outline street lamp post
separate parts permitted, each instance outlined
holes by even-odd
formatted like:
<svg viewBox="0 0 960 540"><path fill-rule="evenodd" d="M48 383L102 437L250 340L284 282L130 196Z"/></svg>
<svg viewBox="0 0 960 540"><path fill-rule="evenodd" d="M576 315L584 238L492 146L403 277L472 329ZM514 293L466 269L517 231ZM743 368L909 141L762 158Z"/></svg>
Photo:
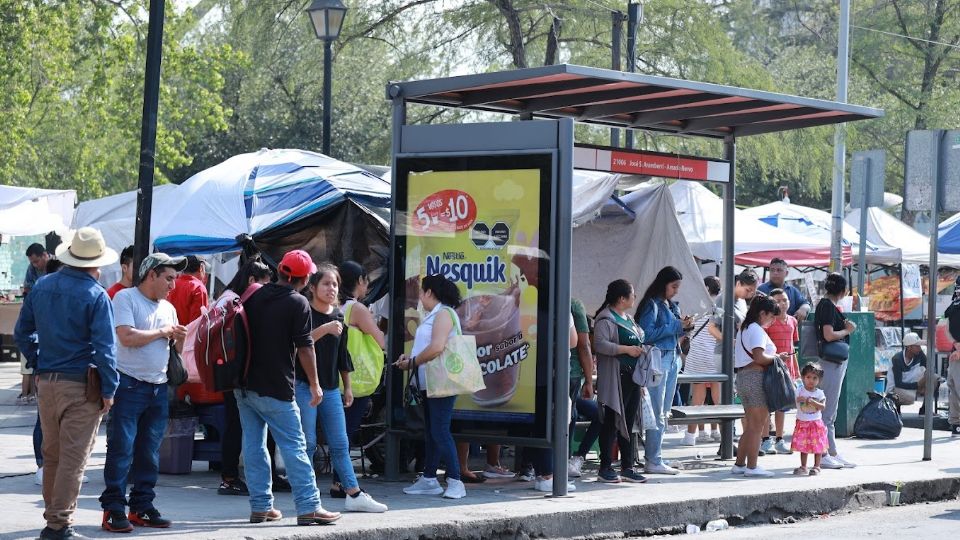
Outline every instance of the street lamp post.
<svg viewBox="0 0 960 540"><path fill-rule="evenodd" d="M347 9L345 5L339 0L314 0L306 10L311 20L317 38L324 40L324 72L323 95L322 130L322 154L330 156L330 142L332 95L332 42L336 40L340 33Z"/></svg>

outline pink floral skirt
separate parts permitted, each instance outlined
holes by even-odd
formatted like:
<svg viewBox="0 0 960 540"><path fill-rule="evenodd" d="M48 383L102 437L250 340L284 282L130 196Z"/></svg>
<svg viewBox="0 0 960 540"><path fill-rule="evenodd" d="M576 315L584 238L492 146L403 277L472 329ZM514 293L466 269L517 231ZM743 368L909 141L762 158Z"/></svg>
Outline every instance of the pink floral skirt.
<svg viewBox="0 0 960 540"><path fill-rule="evenodd" d="M796 452L811 454L825 454L828 450L827 429L821 420L806 421L797 420L792 438L791 449Z"/></svg>

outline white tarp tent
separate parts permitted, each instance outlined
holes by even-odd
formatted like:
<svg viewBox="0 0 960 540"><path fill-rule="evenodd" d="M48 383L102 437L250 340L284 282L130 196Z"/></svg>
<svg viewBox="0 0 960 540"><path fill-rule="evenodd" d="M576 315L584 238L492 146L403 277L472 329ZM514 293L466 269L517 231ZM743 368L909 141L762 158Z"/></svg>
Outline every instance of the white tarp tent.
<svg viewBox="0 0 960 540"><path fill-rule="evenodd" d="M62 236L68 232L77 198L75 190L54 190L8 186L0 186L0 234L10 236L28 236L48 233L52 231Z"/></svg>
<svg viewBox="0 0 960 540"><path fill-rule="evenodd" d="M669 265L676 267L686 277L677 299L684 314L705 313L713 309L713 305L703 285L700 271L687 244L669 191L664 184L641 187L636 191L623 197L622 201L630 212L611 200L602 207L599 218L574 229L572 247L571 294L583 302L589 313L593 313L603 301L608 283L619 278L628 279L634 286L639 298L662 267Z"/></svg>
<svg viewBox="0 0 960 540"><path fill-rule="evenodd" d="M722 262L723 226L723 200L698 182L679 181L671 184L669 188L676 207L677 216L691 251L695 256L703 260ZM793 250L807 252L824 248L829 249L829 243L781 230L747 215L740 210L735 210L735 255L758 252Z"/></svg>
<svg viewBox="0 0 960 540"><path fill-rule="evenodd" d="M866 238L871 243L877 246L880 251L895 253L900 256L892 256L883 261L876 255L867 258L869 262L880 264L929 264L930 252L929 238L904 223L892 215L879 208L872 207L868 209L867 218ZM940 252L938 256L938 265L943 266L960 267L960 255L948 254ZM860 222L860 209L854 209L844 218L847 224L859 228Z"/></svg>

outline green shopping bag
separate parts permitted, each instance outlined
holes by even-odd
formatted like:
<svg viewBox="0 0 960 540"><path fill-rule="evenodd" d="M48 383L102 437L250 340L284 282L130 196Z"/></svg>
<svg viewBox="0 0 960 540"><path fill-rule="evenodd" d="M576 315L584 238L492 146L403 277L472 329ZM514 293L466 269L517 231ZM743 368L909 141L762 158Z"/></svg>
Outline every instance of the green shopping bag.
<svg viewBox="0 0 960 540"><path fill-rule="evenodd" d="M470 394L486 388L476 352L476 341L474 335L463 335L455 312L450 308L451 316L455 325L456 335L449 338L443 351L440 356L424 365L426 378L427 396L431 398L447 397L464 394Z"/></svg>
<svg viewBox="0 0 960 540"><path fill-rule="evenodd" d="M350 324L350 314L355 301L345 306L344 323L347 328L347 353L350 357L354 369L350 377L353 394L355 398L365 397L374 393L379 386L382 378L384 363L384 353L377 343L375 339L358 328ZM341 393L343 390L343 384L341 380L340 385Z"/></svg>

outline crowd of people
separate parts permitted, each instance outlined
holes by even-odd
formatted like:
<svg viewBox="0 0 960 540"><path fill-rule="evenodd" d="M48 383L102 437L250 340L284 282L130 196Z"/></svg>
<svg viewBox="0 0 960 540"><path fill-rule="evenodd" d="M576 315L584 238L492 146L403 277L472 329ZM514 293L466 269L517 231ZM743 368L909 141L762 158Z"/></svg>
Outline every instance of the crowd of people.
<svg viewBox="0 0 960 540"><path fill-rule="evenodd" d="M207 295L206 264L202 257L149 254L136 269L132 246L119 254L122 279L106 290L98 283L99 268L117 260L118 254L106 246L98 230L82 228L48 260L64 266L38 274L32 282L15 329L17 343L35 374L39 407L35 440L47 525L40 538L78 538L72 526L78 493L101 419L109 413L101 527L110 532L128 532L137 527L169 528L172 524L155 506L160 446L169 415L168 366L172 352L183 352L189 324L207 310L240 299L248 320L252 355L240 389L226 392L220 494L249 496L251 524L281 520L273 492L292 491L298 525L333 523L341 514L323 509L313 462L321 430L334 472L328 493L344 500L345 511L384 512L388 508L361 489L350 458L349 439L358 428L370 396L354 397L351 385L352 360L347 351L347 328L356 328L383 349L387 341L369 308L362 303L369 285L364 269L356 262L317 265L304 250L287 252L274 271L256 257L247 257L224 293L211 303ZM571 434L581 418L589 421L578 448L568 456L568 476L580 478L587 453L599 443L599 482L646 482L646 475L677 475L680 471L663 457L663 442L677 394L679 373L719 374L724 321L720 281L711 275L702 282L719 309L698 318L682 315L675 299L684 281L681 272L668 265L639 295L632 284L621 278L610 283L600 308L591 319L578 299L571 303L569 345ZM812 307L798 290L785 282L787 263L778 259L771 262L771 281L762 284L752 269L736 275L732 312L735 323L735 390L745 414L732 473L753 477L772 476L757 463L764 454L800 452L800 465L793 473L814 476L823 468L855 467L838 453L833 428L847 358L824 353L819 363L798 366L798 322ZM466 484L515 475L500 465L500 446L487 446L487 467L477 475L467 469L469 445L456 445L450 426L456 396L431 397L424 386L426 365L441 356L450 338L462 332L456 309L463 299L457 285L441 275L423 277L418 295L424 314L415 330L412 351L398 357L391 367L410 372L411 396L422 405L425 429L421 475L403 493L458 499L467 496ZM836 306L848 287L840 273L826 276L826 296L816 305L814 322L820 344L846 343L856 328ZM768 409L763 374L775 362L783 362L797 386L797 422L788 447L784 411ZM535 489L548 492L553 488L552 450L525 449L518 478L533 481ZM690 425L681 443L690 446L720 442L718 425ZM720 383L697 383L683 398L693 404L720 403ZM919 359L912 353L901 361L908 369ZM283 474L274 465L279 453L286 467ZM642 469L638 456L642 439Z"/></svg>

